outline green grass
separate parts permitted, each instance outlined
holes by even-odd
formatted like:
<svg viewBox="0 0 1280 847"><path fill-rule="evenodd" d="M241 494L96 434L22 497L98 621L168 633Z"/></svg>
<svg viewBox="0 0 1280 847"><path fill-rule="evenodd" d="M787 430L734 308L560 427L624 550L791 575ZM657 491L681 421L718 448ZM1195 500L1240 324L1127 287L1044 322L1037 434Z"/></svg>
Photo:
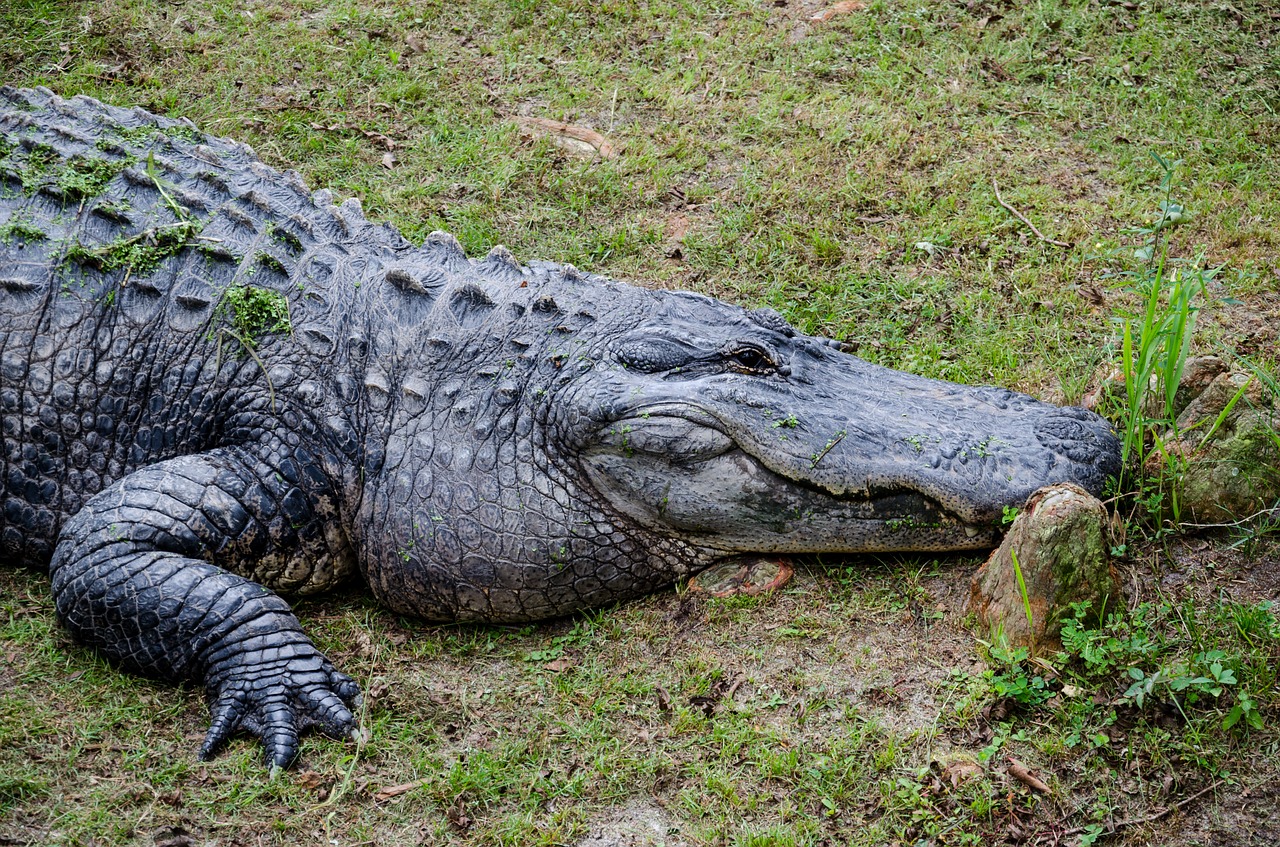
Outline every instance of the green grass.
<svg viewBox="0 0 1280 847"><path fill-rule="evenodd" d="M421 2L19 0L0 9L0 59L7 84L38 85L193 119L202 131L250 142L265 160L351 197L416 240L446 228L474 255L502 242L523 259L563 260L593 271L777 308L804 330L847 340L867 359L929 376L1001 384L1058 400L1079 400L1118 356L1123 338L1114 316L1144 308L1128 277L1162 195L1151 152L1182 161L1176 200L1194 214L1177 228L1170 256L1220 266L1197 317L1192 350L1238 350L1274 373L1280 165L1280 26L1268 3L942 4L876 2L824 25L807 21L821 3ZM1115 647L1106 670L1088 667L1081 648L1049 670L1016 656L984 666L959 603L971 564L903 558L813 569L777 597L707 603L666 595L578 619L522 629L433 627L393 617L358 592L300 606L306 628L370 693L362 748L309 738L302 773L268 783L256 750L242 741L208 765L193 759L207 719L201 695L119 675L56 628L44 578L4 568L0 580L0 836L41 844L151 843L175 826L202 840L365 843L573 844L609 816L638 802L693 844L996 843L1024 834L1144 817L1219 779L1223 798L1275 778L1277 641L1257 598L1275 594L1275 539L1262 530L1206 566L1191 548L1155 546L1141 560L1151 656ZM584 160L520 131L520 115L569 121L599 130L622 151L615 159ZM1170 681L1136 704L1130 667L1171 680L1205 677L1196 655L1223 651L1237 682L1192 704ZM1050 779L1058 795L1037 798L1002 769L1011 753ZM936 754L964 749L983 762L977 779L952 786ZM1169 840L1187 820L1181 813L1119 833L1114 843ZM1042 242L995 200L993 176L1006 200L1065 249ZM1224 730L1242 691L1257 704L1261 730L1244 714ZM1200 573L1206 585L1161 589L1160 574ZM1258 578L1245 599L1220 598L1217 587ZM1210 796L1238 834L1252 824ZM412 783L417 787L379 801L378 789ZM10 238L36 238L9 221Z"/></svg>

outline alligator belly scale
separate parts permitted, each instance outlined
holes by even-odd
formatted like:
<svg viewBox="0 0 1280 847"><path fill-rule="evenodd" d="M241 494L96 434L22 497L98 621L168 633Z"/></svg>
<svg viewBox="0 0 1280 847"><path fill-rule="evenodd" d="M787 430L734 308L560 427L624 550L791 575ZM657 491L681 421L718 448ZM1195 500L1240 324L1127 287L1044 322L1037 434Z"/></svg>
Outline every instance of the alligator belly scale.
<svg viewBox="0 0 1280 847"><path fill-rule="evenodd" d="M49 569L59 618L77 638L133 672L206 686L213 721L200 755L211 756L238 730L259 736L271 764L285 767L296 757L299 732L313 726L335 736L351 732L358 687L314 648L280 595L320 592L357 572L392 610L434 619L504 622L535 620L639 596L738 555L972 549L992 546L1000 512L1046 484L1072 481L1096 493L1118 468L1118 445L1105 421L1081 409L1059 408L1006 390L933 381L875 366L794 330L774 311L746 309L694 294L643 289L548 262L520 263L500 246L478 261L442 232L417 245L364 217L356 200L343 203L261 163L247 146L205 135L188 123L39 90L0 90L0 412L3 416L0 547L8 561Z"/></svg>

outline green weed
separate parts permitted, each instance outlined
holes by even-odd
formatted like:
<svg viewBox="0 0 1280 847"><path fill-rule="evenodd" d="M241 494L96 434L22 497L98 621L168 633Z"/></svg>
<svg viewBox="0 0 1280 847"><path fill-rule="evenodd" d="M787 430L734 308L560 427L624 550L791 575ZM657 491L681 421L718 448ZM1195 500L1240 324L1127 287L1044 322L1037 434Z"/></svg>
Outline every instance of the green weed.
<svg viewBox="0 0 1280 847"><path fill-rule="evenodd" d="M71 245L64 255L64 260L106 273L124 268L127 276L146 276L154 272L166 260L181 253L200 232L201 224L184 220L174 224L159 226L128 237L122 237L106 245L90 246L77 242Z"/></svg>
<svg viewBox="0 0 1280 847"><path fill-rule="evenodd" d="M56 164L61 158L54 148L45 144L35 144L27 151L24 164L19 165L23 188L26 193L33 194L45 183L48 175L56 169Z"/></svg>
<svg viewBox="0 0 1280 847"><path fill-rule="evenodd" d="M992 694L999 699L1006 699L1025 707L1039 706L1049 699L1053 693L1049 679L1032 664L1029 650L1025 647L1010 647L1000 633L996 633L991 642L984 642L987 661L991 666L983 675L990 685Z"/></svg>
<svg viewBox="0 0 1280 847"><path fill-rule="evenodd" d="M1122 697L1141 709L1153 702L1171 703L1185 716L1193 709L1219 715L1221 729L1233 729L1238 725L1261 730L1263 723L1257 699L1270 691L1276 677L1268 657L1280 642L1280 629L1272 602L1249 605L1222 600L1202 612L1189 600L1180 604L1141 604L1128 614L1112 613L1097 629L1084 624L1085 607L1076 606L1076 616L1065 622L1062 635L1064 651L1056 660L1059 666L1086 685L1109 681L1125 685Z"/></svg>
<svg viewBox="0 0 1280 847"><path fill-rule="evenodd" d="M1143 464L1154 427L1171 427L1177 415L1174 400L1192 340L1198 305L1193 305L1217 270L1183 268L1169 261L1170 229L1186 218L1185 209L1171 201L1175 171L1182 161L1169 161L1153 151L1152 156L1164 171L1159 185L1164 194L1156 221L1151 226L1134 228L1129 232L1147 237L1134 254L1143 263L1138 270L1123 273L1142 297L1143 309L1139 316L1123 318L1123 341L1121 361L1125 393L1122 414L1123 458L1126 466ZM1159 412L1152 418L1149 401L1156 398Z"/></svg>
<svg viewBox="0 0 1280 847"><path fill-rule="evenodd" d="M1125 231L1143 239L1132 255L1139 263L1137 269L1117 272L1113 275L1125 280L1140 299L1141 311L1121 318L1120 370L1123 375L1123 393L1116 413L1122 440L1122 468L1119 491L1131 494L1133 502L1158 523L1166 517L1174 528L1181 524L1178 482L1184 470L1184 458L1169 446L1178 437L1176 396L1191 347L1202 300L1221 267L1207 267L1201 255L1186 260L1171 256L1171 229L1189 220L1191 214L1173 199L1176 172L1183 162L1150 153L1162 171L1159 188L1162 195L1152 224ZM1159 454L1161 471L1149 477L1147 459L1153 452ZM1229 408L1218 419L1219 425L1229 412Z"/></svg>
<svg viewBox="0 0 1280 847"><path fill-rule="evenodd" d="M113 160L94 158L74 157L66 162L56 177L56 185L65 197L72 200L82 200L95 197L101 193L113 178L136 161L133 157Z"/></svg>
<svg viewBox="0 0 1280 847"><path fill-rule="evenodd" d="M250 351L256 348L262 337L269 334L292 333L292 323L288 300L283 294L272 290L250 285L237 285L227 289L223 294L216 311L227 324L234 338Z"/></svg>
<svg viewBox="0 0 1280 847"><path fill-rule="evenodd" d="M1015 577L1018 587L1027 625L1029 632L1035 632L1034 621L1027 588L1016 550L1011 548L1010 553Z"/></svg>
<svg viewBox="0 0 1280 847"><path fill-rule="evenodd" d="M19 214L15 214L0 227L0 242L6 244L17 243L22 246L28 243L46 240L48 236L41 230L31 224Z"/></svg>

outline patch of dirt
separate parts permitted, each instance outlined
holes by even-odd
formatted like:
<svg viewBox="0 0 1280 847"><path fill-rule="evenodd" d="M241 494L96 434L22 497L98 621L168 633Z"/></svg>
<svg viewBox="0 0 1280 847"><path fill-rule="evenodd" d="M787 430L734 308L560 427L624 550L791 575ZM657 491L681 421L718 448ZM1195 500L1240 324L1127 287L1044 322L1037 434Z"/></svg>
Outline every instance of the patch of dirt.
<svg viewBox="0 0 1280 847"><path fill-rule="evenodd" d="M786 706L759 714L762 722L790 732L803 722L817 736L837 730L824 724L841 719L834 714L808 714L809 701L841 702L853 707L860 717L874 722L889 732L903 734L932 731L948 696L947 684L954 668L972 671L979 668L974 638L962 625L964 604L973 563L958 558L936 575L922 579L909 597L888 595L889 609L850 607L842 626L829 625L830 610L815 613L813 607L823 605L822 595L832 591L834 575L800 561L790 588L769 598L747 621L716 621L672 641L690 649L695 642L702 656L715 655L727 676L740 675L743 680L733 687L739 701L757 703L769 691L786 699ZM853 565L867 573L856 582L871 584L881 579L863 560ZM768 645L752 656L744 655L741 644ZM829 622L819 629L805 622L816 615ZM695 608L706 601L694 601Z"/></svg>
<svg viewBox="0 0 1280 847"><path fill-rule="evenodd" d="M1223 302L1216 305L1208 314L1224 339L1229 339L1237 354L1244 357L1259 356L1272 357L1280 347L1280 294L1268 290L1244 296L1237 302ZM1273 275L1272 285L1280 285L1280 266L1262 271Z"/></svg>
<svg viewBox="0 0 1280 847"><path fill-rule="evenodd" d="M1242 604L1250 604L1265 601L1280 602L1280 549L1263 539L1264 547L1247 556L1242 550L1225 549L1221 544L1198 538L1187 538L1172 548L1169 563L1158 576L1160 591L1177 599L1189 595L1206 601L1224 595Z"/></svg>
<svg viewBox="0 0 1280 847"><path fill-rule="evenodd" d="M633 800L624 806L607 811L591 824L588 836L576 843L576 847L686 847L687 842L680 838L678 826L665 810L650 801Z"/></svg>
<svg viewBox="0 0 1280 847"><path fill-rule="evenodd" d="M1182 812L1171 815L1167 820L1151 827L1140 843L1168 845L1172 847L1272 847L1280 843L1280 784L1256 784L1239 791L1224 792L1216 802L1208 798Z"/></svg>
<svg viewBox="0 0 1280 847"><path fill-rule="evenodd" d="M869 667L848 674L849 698L862 715L899 734L928 731L935 725L947 695L944 686L954 667L973 668L974 645L972 636L952 622L945 621L924 625L905 613L898 624L877 627L863 634L852 646L852 650L875 658Z"/></svg>

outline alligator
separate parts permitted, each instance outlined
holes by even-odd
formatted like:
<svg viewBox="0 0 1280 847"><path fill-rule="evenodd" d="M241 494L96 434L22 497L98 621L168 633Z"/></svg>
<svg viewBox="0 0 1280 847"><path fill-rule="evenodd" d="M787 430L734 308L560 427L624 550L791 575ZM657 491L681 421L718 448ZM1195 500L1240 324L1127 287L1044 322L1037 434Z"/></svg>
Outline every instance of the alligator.
<svg viewBox="0 0 1280 847"><path fill-rule="evenodd" d="M258 737L272 769L293 764L303 730L343 737L355 732L359 687L312 644L282 596L312 595L359 574L377 600L399 613L448 621L523 622L558 616L651 593L736 556L976 549L994 547L1002 512L1049 483L1073 482L1096 493L1119 468L1119 445L1106 421L1080 408L1062 408L1001 388L964 386L902 373L855 358L833 341L799 333L774 311L735 306L705 296L629 285L560 264L516 261L502 246L471 260L454 237L437 231L419 245L364 217L359 201L307 189L297 173L269 168L245 145L206 135L190 123L87 99L5 87L0 93L0 404L3 416L0 547L10 562L49 571L57 616L74 637L129 672L205 687L212 721L198 755L210 758L238 732Z"/></svg>

